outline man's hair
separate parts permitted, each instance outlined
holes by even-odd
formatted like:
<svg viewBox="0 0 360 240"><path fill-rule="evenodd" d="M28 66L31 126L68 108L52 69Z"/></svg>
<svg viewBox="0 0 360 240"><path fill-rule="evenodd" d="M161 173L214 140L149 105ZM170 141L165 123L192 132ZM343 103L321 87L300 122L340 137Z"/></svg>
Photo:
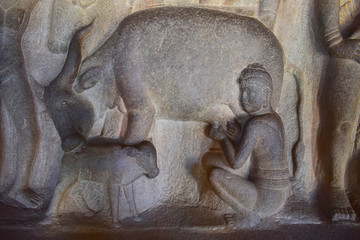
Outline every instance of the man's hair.
<svg viewBox="0 0 360 240"><path fill-rule="evenodd" d="M258 63L252 63L254 64L250 64L244 69L243 69L238 80L239 84L240 84L241 88L243 88L248 84L252 82L255 84L260 85L265 88L270 90L272 92L273 89L272 84L272 79L270 75L267 71L263 66L262 64Z"/></svg>

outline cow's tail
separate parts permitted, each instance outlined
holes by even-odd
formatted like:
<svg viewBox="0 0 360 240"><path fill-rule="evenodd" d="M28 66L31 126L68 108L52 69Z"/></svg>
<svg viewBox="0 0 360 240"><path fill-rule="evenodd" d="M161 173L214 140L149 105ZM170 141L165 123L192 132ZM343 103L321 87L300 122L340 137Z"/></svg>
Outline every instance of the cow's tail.
<svg viewBox="0 0 360 240"><path fill-rule="evenodd" d="M285 133L285 153L289 168L290 176L294 178L297 166L294 151L295 146L299 140L299 130L300 126L299 121L300 90L301 83L303 78L301 73L298 68L288 61L287 60L284 69L284 78L281 93L280 99L277 111L283 121Z"/></svg>

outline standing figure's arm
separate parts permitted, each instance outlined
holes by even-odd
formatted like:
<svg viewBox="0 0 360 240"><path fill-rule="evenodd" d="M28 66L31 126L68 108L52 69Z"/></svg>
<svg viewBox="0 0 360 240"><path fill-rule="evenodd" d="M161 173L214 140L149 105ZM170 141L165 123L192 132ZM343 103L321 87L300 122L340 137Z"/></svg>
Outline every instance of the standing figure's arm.
<svg viewBox="0 0 360 240"><path fill-rule="evenodd" d="M316 16L318 16L319 29L325 46L330 56L340 58L346 58L353 59L360 62L360 40L356 39L347 39L343 37L340 29L339 20L340 4L340 0L317 0L316 5Z"/></svg>

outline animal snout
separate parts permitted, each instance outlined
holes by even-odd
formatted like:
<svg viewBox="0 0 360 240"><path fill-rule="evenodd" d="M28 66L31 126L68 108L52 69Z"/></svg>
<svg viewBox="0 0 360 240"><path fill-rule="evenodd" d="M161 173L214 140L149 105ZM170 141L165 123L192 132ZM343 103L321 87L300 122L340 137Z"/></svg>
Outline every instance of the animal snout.
<svg viewBox="0 0 360 240"><path fill-rule="evenodd" d="M157 168L155 169L146 176L149 178L153 178L157 177L159 173L159 169Z"/></svg>
<svg viewBox="0 0 360 240"><path fill-rule="evenodd" d="M86 145L86 141L84 138L84 137L77 133L76 133L69 135L65 136L62 140L62 149L66 152L80 152Z"/></svg>

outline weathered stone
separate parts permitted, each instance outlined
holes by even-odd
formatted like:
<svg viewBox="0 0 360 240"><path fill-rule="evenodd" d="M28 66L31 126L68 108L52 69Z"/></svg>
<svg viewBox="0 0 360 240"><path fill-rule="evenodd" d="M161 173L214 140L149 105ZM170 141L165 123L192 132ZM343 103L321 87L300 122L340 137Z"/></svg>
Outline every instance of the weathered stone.
<svg viewBox="0 0 360 240"><path fill-rule="evenodd" d="M23 237L64 239L80 230L76 237L123 238L186 238L206 239L213 238L308 238L327 239L331 237L356 238L356 215L360 215L359 112L359 91L357 82L359 55L359 1L345 0L301 0L297 1L263 0L74 0L1 0L0 8L0 236L7 239L13 235L12 228L21 233L13 239ZM331 218L335 222L348 221L346 225L327 224Z"/></svg>

